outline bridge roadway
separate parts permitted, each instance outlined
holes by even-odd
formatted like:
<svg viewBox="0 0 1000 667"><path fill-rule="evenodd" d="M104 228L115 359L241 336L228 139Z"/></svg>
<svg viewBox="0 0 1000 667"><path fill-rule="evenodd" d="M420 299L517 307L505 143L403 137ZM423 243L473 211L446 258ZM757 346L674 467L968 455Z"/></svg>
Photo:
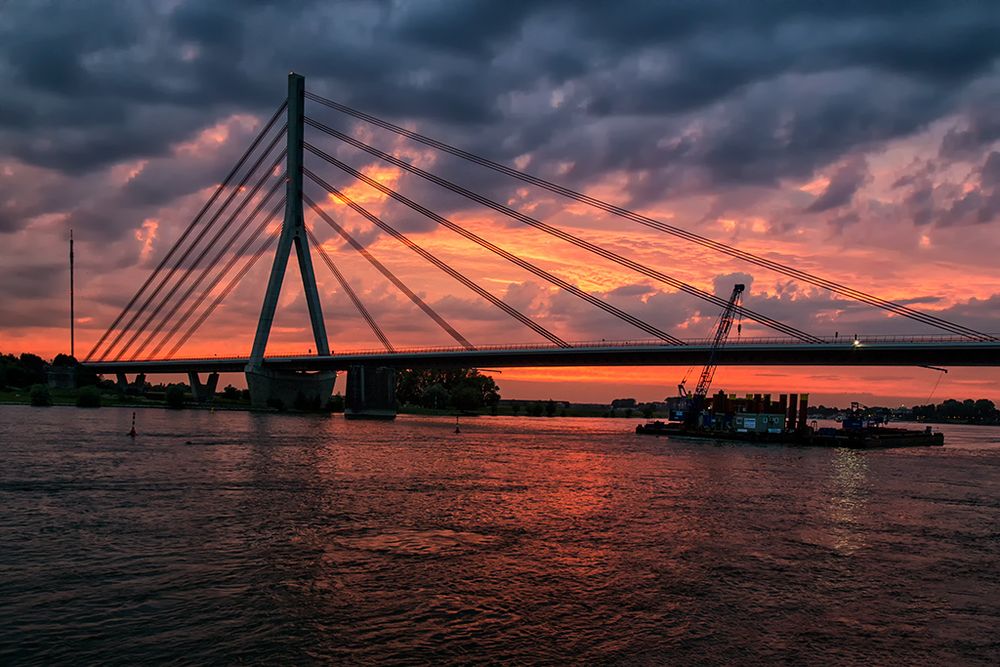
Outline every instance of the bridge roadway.
<svg viewBox="0 0 1000 667"><path fill-rule="evenodd" d="M665 344L660 341L607 341L579 343L570 348L561 348L550 345L496 345L479 347L473 351L453 347L405 349L390 353L383 350L342 353L320 356L312 355L267 357L264 364L268 369L298 371L345 370L356 365L410 368L432 367L485 368L601 366L683 366L705 364L710 354L709 340L696 340L682 346ZM853 338L826 339L820 343L806 343L785 339L749 338L731 342L716 354L718 365L788 366L1000 366L1000 340L981 342L955 337L901 336L861 336L856 343ZM149 360L86 362L83 366L101 374L134 373L243 372L247 364L248 357L213 357L196 359Z"/></svg>

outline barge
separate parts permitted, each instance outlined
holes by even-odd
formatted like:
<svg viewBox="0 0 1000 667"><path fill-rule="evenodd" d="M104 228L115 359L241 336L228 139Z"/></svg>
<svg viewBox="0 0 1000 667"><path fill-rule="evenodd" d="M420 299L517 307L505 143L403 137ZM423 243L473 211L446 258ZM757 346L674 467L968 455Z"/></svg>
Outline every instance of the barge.
<svg viewBox="0 0 1000 667"><path fill-rule="evenodd" d="M718 392L694 413L689 412L691 406L682 399L669 401L671 422L655 421L638 425L635 430L636 434L662 436L684 439L803 446L838 447L865 449L924 446L943 446L944 434L933 432L929 426L922 430L889 427L856 403L852 403L851 411L838 428L817 427L815 420L807 426L808 395L780 395L778 402L772 402L770 395L749 395L743 400Z"/></svg>
<svg viewBox="0 0 1000 667"><path fill-rule="evenodd" d="M697 428L687 428L683 424L656 421L636 426L636 434L663 436L682 439L707 440L721 442L744 442L760 444L781 444L799 446L841 447L861 449L924 446L942 446L944 442L943 434L932 432L930 427L921 430L884 427L868 427L857 429L835 428L808 428L804 431L783 431L779 433L748 431L712 430Z"/></svg>

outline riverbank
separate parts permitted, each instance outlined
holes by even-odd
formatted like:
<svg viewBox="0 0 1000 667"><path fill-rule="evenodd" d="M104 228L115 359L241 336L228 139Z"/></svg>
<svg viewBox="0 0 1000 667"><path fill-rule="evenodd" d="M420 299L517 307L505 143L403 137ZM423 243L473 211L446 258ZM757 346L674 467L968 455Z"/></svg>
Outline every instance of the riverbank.
<svg viewBox="0 0 1000 667"><path fill-rule="evenodd" d="M404 405L399 408L398 414L433 416L455 416L456 412L463 417L492 416L516 416L551 418L619 418L623 419L650 418L665 418L665 414L657 413L647 416L636 410L620 409L612 410L608 407L592 404L574 404L565 402L522 400L503 401L498 405L471 411L457 411L453 408L435 409L412 405ZM248 401L241 399L230 399L219 393L210 403L198 403L191 397L179 408L168 405L166 400L147 398L139 395L123 394L116 392L101 392L101 407L144 408L268 412L281 412L273 408L252 408ZM80 390L59 389L48 389L53 406L76 407ZM30 389L7 390L0 390L0 405L31 405ZM342 413L343 409L330 409L328 413ZM292 414L297 411L286 410Z"/></svg>

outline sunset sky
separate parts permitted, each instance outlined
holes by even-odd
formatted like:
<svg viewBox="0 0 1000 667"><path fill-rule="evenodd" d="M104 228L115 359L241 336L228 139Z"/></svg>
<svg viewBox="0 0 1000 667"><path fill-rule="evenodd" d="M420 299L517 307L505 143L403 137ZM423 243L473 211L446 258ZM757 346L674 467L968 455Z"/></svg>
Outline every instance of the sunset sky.
<svg viewBox="0 0 1000 667"><path fill-rule="evenodd" d="M290 70L305 74L307 89L465 149L703 235L986 332L1000 332L1000 21L996 2L760 2L376 1L296 3L295 10L270 2L92 2L82 3L4 2L0 15L0 352L68 353L67 237L73 228L77 260L77 354L83 357L162 258L282 99ZM726 298L735 282L747 283L746 306L816 335L938 332L525 185L308 102L307 115L511 207ZM306 139L374 178L556 275L680 338L709 335L720 310L471 203L309 128ZM305 164L398 229L566 340L633 339L648 335L553 287L307 155ZM923 402L951 397L1000 399L1000 370L954 368L945 376L923 368L722 368L714 385L732 392L810 392L814 402ZM308 183L305 191L476 345L543 340ZM624 395L650 401L673 393L686 368L510 369L496 376L505 397L603 401ZM306 220L397 347L454 343L319 219ZM248 353L270 263L265 256L177 356ZM314 258L331 345L337 351L377 348L378 343L318 257ZM297 268L289 267L269 352L304 353L313 346ZM744 321L743 336L768 335L768 330Z"/></svg>

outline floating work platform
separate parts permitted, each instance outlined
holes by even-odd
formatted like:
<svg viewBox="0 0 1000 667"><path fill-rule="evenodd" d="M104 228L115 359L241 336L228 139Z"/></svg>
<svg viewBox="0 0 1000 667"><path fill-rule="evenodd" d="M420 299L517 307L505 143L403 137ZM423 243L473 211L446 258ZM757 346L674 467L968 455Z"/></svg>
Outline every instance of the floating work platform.
<svg viewBox="0 0 1000 667"><path fill-rule="evenodd" d="M768 432L713 430L686 427L680 423L656 421L636 426L636 434L663 436L687 440L706 440L720 442L745 442L763 444L782 444L796 446L840 447L864 449L923 446L942 446L944 442L943 434L932 432L930 426L922 431L918 430L884 427L842 428L809 428L799 431Z"/></svg>

